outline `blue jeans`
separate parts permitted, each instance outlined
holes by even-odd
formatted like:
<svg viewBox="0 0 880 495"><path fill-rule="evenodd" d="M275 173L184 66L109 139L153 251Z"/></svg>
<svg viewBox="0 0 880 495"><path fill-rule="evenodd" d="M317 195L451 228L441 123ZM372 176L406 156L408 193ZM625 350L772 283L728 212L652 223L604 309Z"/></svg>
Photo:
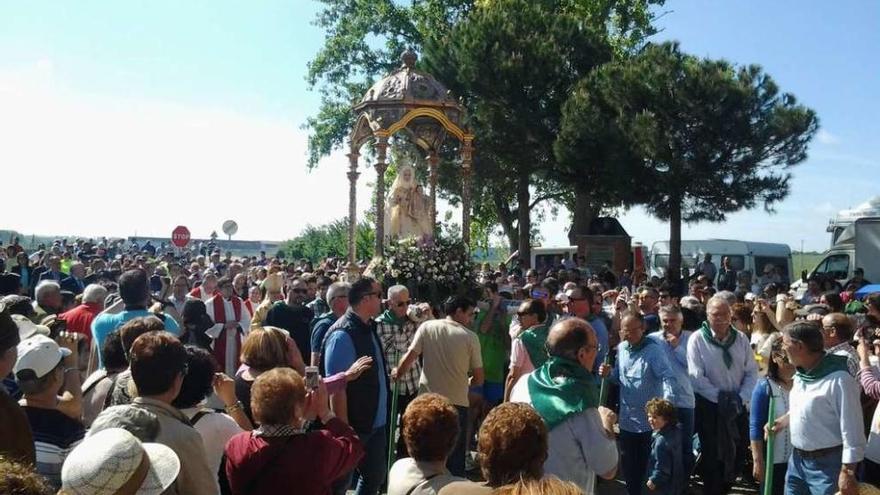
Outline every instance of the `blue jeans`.
<svg viewBox="0 0 880 495"><path fill-rule="evenodd" d="M465 464L465 459L468 451L469 441L467 437L468 416L468 407L455 406L458 414L459 432L455 446L451 454L447 460L446 466L452 475L461 477L465 477L466 473Z"/></svg>
<svg viewBox="0 0 880 495"><path fill-rule="evenodd" d="M838 483L839 475L842 464L842 449L839 448L821 457L814 459L805 459L800 456L797 451L793 452L789 460L785 481L785 495L834 495L838 490Z"/></svg>
<svg viewBox="0 0 880 495"><path fill-rule="evenodd" d="M641 495L646 489L647 473L652 441L652 432L636 433L620 430L619 441L622 457L622 469L628 495Z"/></svg>
<svg viewBox="0 0 880 495"><path fill-rule="evenodd" d="M344 494L351 485L353 476L357 473L356 495L377 495L385 480L386 474L388 430L384 425L367 434L358 434L366 453L355 470L340 478L333 486L333 494Z"/></svg>
<svg viewBox="0 0 880 495"><path fill-rule="evenodd" d="M676 408L678 422L681 429L682 451L683 449L682 458L686 484L692 473L695 461L693 451L694 422L695 414L694 408Z"/></svg>

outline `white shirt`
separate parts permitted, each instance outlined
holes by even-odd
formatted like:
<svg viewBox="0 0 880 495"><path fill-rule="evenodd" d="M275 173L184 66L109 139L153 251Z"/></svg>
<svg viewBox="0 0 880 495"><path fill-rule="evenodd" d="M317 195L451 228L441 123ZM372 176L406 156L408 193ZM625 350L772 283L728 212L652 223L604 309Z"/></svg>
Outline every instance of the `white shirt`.
<svg viewBox="0 0 880 495"><path fill-rule="evenodd" d="M442 461L436 462L417 461L410 457L397 460L393 465L388 476L388 484L387 495L435 495L447 484L457 481L466 481L466 479L453 476L448 471Z"/></svg>
<svg viewBox="0 0 880 495"><path fill-rule="evenodd" d="M208 410L209 412L201 417L193 426L202 438L204 444L206 459L211 472L217 474L219 470L226 443L235 435L243 431L238 425L233 418L225 414ZM180 410L191 420L202 407L194 407ZM215 476L217 483L215 493L220 493L219 482ZM183 458L180 462L186 462Z"/></svg>
<svg viewBox="0 0 880 495"><path fill-rule="evenodd" d="M842 463L855 463L863 460L866 443L858 383L847 371L836 371L821 379L810 383L805 383L799 376L795 376L790 394L790 418L791 440L794 447L806 451L811 451L843 445Z"/></svg>
<svg viewBox="0 0 880 495"><path fill-rule="evenodd" d="M590 408L579 414L570 416L548 432L548 456L544 465L544 475L553 475L564 481L575 483L587 495L595 495L596 473L608 473L618 465L618 452L615 439L607 437L597 408ZM528 386L528 375L524 375L511 390L511 402L531 403Z"/></svg>

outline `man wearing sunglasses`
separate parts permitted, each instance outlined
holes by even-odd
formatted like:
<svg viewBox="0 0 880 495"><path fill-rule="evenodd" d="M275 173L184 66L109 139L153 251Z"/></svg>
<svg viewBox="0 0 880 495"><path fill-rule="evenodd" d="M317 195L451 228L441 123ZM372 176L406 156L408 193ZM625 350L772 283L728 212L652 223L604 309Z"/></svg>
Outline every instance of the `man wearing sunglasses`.
<svg viewBox="0 0 880 495"><path fill-rule="evenodd" d="M387 309L376 319L377 325L377 331L386 360L386 372L390 376L392 368L408 350L412 342L418 325L412 319L408 318L407 312L411 301L408 289L402 285L396 285L389 288L387 292ZM399 378L398 401L398 411L402 414L410 403L417 395L421 369L420 363L415 362L411 368ZM398 458L409 457L402 436L396 447Z"/></svg>
<svg viewBox="0 0 880 495"><path fill-rule="evenodd" d="M311 356L310 339L310 324L314 318L314 314L311 309L305 306L308 294L308 287L306 282L299 278L295 278L289 283L286 300L276 302L269 310L263 324L267 326L273 326L287 330L297 345L302 356Z"/></svg>
<svg viewBox="0 0 880 495"><path fill-rule="evenodd" d="M568 315L580 318L586 320L591 326L595 332L599 347L596 358L594 371L598 371L598 366L604 361L609 349L609 335L606 327L603 321L592 314L593 294L591 290L587 287L580 286L575 288L567 290L565 294L567 298L563 299L563 309Z"/></svg>

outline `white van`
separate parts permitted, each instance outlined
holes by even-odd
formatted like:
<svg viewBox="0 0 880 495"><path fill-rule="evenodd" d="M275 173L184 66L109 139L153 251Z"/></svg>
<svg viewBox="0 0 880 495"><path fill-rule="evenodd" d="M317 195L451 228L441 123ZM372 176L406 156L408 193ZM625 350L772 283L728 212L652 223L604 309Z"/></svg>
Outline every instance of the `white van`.
<svg viewBox="0 0 880 495"><path fill-rule="evenodd" d="M578 246L563 246L559 247L531 247L531 267L536 269L541 273L545 273L548 269L557 267L563 258L571 259L578 253Z"/></svg>
<svg viewBox="0 0 880 495"><path fill-rule="evenodd" d="M691 275L699 262L703 260L705 253L710 253L716 268L720 268L722 257L726 256L730 258L732 268L738 271L747 270L752 274L753 282L762 274L765 266L771 264L775 266L786 284L793 279L792 274L793 270L790 247L785 244L717 239L706 240L682 240L681 247L682 267L688 267ZM658 241L653 244L650 255L650 272L652 276L665 277L669 259L669 241Z"/></svg>

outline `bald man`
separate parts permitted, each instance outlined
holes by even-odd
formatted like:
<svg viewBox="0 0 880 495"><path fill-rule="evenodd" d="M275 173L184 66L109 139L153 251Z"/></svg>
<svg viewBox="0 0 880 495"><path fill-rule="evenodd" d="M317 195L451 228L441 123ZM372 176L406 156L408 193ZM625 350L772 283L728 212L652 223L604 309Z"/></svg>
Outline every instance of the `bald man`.
<svg viewBox="0 0 880 495"><path fill-rule="evenodd" d="M549 430L548 441L548 457L544 464L544 473L576 484L588 495L595 494L595 474L605 479L613 479L617 471L618 451L612 431L617 419L613 412L598 404L598 382L591 372L597 359L598 343L595 330L585 320L573 317L562 320L552 326L547 338L548 360L540 367L517 382L511 393L511 401L530 403L544 420Z"/></svg>
<svg viewBox="0 0 880 495"><path fill-rule="evenodd" d="M757 381L758 371L748 337L731 326L731 307L723 297L714 296L707 303L707 320L690 338L687 348L688 371L695 393L695 426L700 439L702 459L700 469L705 485L704 493L719 494L728 493L732 482L742 467L748 447L748 414L746 409ZM730 426L725 429L718 425Z"/></svg>
<svg viewBox="0 0 880 495"><path fill-rule="evenodd" d="M839 355L847 358L847 366L848 370L854 377L858 374L859 366L859 359L856 351L851 343L854 335L854 327L852 322L846 314L840 313L831 313L821 318L821 329L825 351L829 354Z"/></svg>

